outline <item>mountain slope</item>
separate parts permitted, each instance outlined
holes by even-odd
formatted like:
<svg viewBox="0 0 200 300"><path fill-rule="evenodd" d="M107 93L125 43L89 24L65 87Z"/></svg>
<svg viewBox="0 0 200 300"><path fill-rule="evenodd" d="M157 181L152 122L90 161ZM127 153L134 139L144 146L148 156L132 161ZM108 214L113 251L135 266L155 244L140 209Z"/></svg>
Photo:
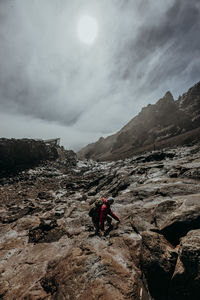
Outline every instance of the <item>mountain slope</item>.
<svg viewBox="0 0 200 300"><path fill-rule="evenodd" d="M197 135L192 131L196 128L200 127L200 82L188 90L188 92L179 97L179 99L175 101L171 93L168 91L163 98L159 99L156 104L152 105L150 104L142 109L141 112L119 131L115 134L106 138L101 138L96 142L88 145L78 152L79 159L88 158L103 160L108 160L119 159L129 157L135 153L141 152L145 150L151 150L155 148L162 148L162 146L167 145L168 138L176 137L187 132L187 133L191 131L191 140ZM173 144L179 143L179 139L174 139ZM184 136L180 141L184 144ZM186 136L186 141L188 141L188 133ZM162 142L166 140L166 144ZM197 134L199 137L199 130Z"/></svg>

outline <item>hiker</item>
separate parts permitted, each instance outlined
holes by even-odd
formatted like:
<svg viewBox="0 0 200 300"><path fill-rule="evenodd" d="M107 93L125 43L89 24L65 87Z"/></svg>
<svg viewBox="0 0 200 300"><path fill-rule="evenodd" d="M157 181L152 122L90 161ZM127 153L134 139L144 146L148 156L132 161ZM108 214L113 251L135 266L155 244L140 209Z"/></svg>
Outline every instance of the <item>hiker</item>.
<svg viewBox="0 0 200 300"><path fill-rule="evenodd" d="M88 214L92 217L92 221L96 231L95 230L95 234L98 234L100 229L101 234L102 233L104 233L104 224L106 220L108 225L110 229L112 225L112 218L113 218L119 222L120 222L120 220L118 216L113 213L111 209L111 206L114 202L114 198L112 197L107 198L109 199L104 198L96 203L94 204L96 205L95 208L91 208L91 213ZM111 217L107 216L110 215Z"/></svg>

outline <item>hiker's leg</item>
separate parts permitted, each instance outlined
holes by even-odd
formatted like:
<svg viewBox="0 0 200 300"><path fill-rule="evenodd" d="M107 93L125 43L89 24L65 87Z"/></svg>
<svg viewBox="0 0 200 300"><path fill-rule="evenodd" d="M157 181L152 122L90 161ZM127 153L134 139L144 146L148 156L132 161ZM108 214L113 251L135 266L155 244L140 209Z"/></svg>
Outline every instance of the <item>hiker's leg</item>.
<svg viewBox="0 0 200 300"><path fill-rule="evenodd" d="M107 223L109 227L112 225L112 218L108 216L106 218Z"/></svg>
<svg viewBox="0 0 200 300"><path fill-rule="evenodd" d="M108 216L106 218L106 222L108 226L109 227L105 230L104 235L105 236L107 236L113 228L112 222L112 218Z"/></svg>
<svg viewBox="0 0 200 300"><path fill-rule="evenodd" d="M96 235L99 231L99 220L95 219L97 218L92 218L92 220L95 230Z"/></svg>

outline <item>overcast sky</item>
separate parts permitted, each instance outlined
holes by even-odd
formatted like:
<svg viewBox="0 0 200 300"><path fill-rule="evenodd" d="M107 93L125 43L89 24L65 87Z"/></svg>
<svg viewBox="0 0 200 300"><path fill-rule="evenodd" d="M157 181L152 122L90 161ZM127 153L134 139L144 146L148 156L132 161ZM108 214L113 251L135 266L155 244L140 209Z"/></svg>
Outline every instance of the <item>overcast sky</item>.
<svg viewBox="0 0 200 300"><path fill-rule="evenodd" d="M77 150L103 136L116 132L138 113L142 107L155 102L170 90L176 99L196 82L200 81L200 0L194 0L52 0L0 0L0 137L31 138L46 138L61 137L61 143L67 148ZM77 25L80 19L84 14L95 18L98 24L98 35L93 45L87 45L80 41L77 32Z"/></svg>

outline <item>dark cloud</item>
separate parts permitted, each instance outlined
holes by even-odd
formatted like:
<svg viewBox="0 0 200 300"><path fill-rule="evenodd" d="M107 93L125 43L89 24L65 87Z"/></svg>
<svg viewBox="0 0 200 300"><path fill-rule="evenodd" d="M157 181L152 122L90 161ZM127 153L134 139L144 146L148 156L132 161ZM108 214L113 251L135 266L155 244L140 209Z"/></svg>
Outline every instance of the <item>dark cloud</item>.
<svg viewBox="0 0 200 300"><path fill-rule="evenodd" d="M157 52L161 54L158 64L151 71L150 81L152 84L152 74L154 79L159 81L164 79L162 73L166 79L174 75L180 74L180 71L185 69L194 59L199 58L200 41L198 38L198 32L200 28L200 18L199 1L190 1L192 2L184 1L176 1L162 16L162 20L159 22L153 22L153 24L143 24L138 30L136 39L127 41L131 44L125 44L119 56L120 57L125 50L130 52L126 54L127 60L127 68L126 72L130 71L130 61L135 71L135 66L141 65L141 62L147 58L151 61L156 53ZM145 11L147 7L143 5ZM195 52L195 57L191 54Z"/></svg>
<svg viewBox="0 0 200 300"><path fill-rule="evenodd" d="M199 61L200 40L197 38L200 27L200 10L195 5L196 1L186 2L188 1L177 1L169 10L166 15L165 20L158 29L148 35L152 37L153 49L161 48L167 45L167 49L161 59L159 64L151 71L150 82L151 86L155 86L170 79L170 78L176 81L178 76L184 78L189 77L191 83L199 80L200 68L199 64L199 73L198 75L191 72L190 67L191 66Z"/></svg>
<svg viewBox="0 0 200 300"><path fill-rule="evenodd" d="M58 1L42 0L0 0L0 74L1 136L21 136L50 137L54 135L61 136L65 143L76 149L98 138L102 135L111 133L119 129L133 117L143 106L157 101L169 88L176 97L199 80L200 68L200 41L198 37L200 28L200 5L198 0L169 0L165 2L157 0L117 0L103 1L91 0ZM95 44L90 47L84 45L78 40L76 28L79 17L84 14L93 15L99 22L99 34ZM8 121L6 129L3 123L5 116Z"/></svg>

